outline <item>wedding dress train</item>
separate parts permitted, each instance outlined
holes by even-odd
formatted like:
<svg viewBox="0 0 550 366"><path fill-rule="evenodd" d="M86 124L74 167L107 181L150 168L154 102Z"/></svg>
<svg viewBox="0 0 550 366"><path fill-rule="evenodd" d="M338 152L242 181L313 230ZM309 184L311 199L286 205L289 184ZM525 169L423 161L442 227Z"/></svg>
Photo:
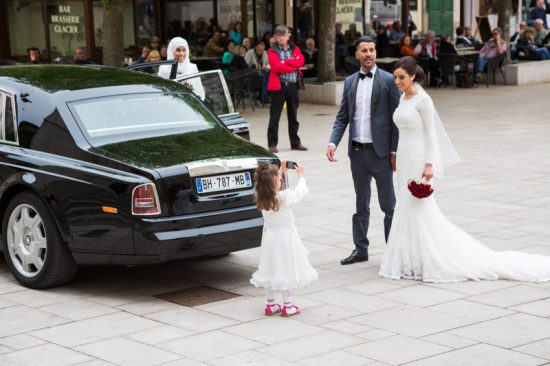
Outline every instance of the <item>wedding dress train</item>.
<svg viewBox="0 0 550 366"><path fill-rule="evenodd" d="M397 153L397 202L386 249L379 273L383 277L393 279L405 278L439 283L472 280L488 280L505 279L532 282L550 281L550 257L512 251L497 252L492 250L448 220L437 206L434 194L427 198L419 199L412 196L407 187L408 179L421 179L425 163L439 160L441 149L438 145L436 136L437 116L432 100L424 90L419 87L419 92L409 100L402 98L394 116L394 120L399 129L399 143ZM434 173L438 177L438 169L442 171L441 164L434 164Z"/></svg>

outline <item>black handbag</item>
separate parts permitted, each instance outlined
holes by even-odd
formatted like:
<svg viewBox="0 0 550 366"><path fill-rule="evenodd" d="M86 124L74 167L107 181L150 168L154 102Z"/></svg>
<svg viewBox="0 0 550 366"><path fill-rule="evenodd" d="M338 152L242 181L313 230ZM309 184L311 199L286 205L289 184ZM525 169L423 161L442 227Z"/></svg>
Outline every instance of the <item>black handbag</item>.
<svg viewBox="0 0 550 366"><path fill-rule="evenodd" d="M298 89L301 90L305 90L305 83L303 78L299 76L298 75L297 81L298 85Z"/></svg>

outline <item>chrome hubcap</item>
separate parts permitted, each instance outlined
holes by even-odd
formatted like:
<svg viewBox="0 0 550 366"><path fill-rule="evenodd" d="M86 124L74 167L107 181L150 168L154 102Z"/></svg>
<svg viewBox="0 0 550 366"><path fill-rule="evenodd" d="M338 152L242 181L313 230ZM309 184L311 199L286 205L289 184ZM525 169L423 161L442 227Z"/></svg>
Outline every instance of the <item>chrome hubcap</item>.
<svg viewBox="0 0 550 366"><path fill-rule="evenodd" d="M47 244L46 232L42 218L34 208L27 204L20 204L14 209L9 218L7 229L7 246L11 260L16 270L22 275L26 277L33 277L39 274L43 267L46 256Z"/></svg>

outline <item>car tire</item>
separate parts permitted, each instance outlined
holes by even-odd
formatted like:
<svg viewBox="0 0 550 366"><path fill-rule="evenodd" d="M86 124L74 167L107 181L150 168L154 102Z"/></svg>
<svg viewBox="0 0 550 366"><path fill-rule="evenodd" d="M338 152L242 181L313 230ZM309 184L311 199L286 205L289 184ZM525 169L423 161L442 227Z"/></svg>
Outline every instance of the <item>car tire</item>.
<svg viewBox="0 0 550 366"><path fill-rule="evenodd" d="M74 260L67 245L63 240L58 228L48 208L36 195L30 192L24 192L15 196L8 205L4 215L3 224L3 251L8 267L16 279L23 285L30 288L44 288L62 285L70 281L73 277L77 269L77 265Z"/></svg>

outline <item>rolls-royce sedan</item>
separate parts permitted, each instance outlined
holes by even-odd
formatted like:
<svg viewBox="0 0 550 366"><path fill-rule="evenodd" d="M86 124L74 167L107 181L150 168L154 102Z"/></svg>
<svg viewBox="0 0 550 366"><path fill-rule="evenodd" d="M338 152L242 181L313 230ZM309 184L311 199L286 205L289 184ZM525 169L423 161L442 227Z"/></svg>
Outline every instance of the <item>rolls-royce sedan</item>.
<svg viewBox="0 0 550 366"><path fill-rule="evenodd" d="M253 173L259 161L277 162L277 157L260 147L232 133L212 111L183 84L143 73L99 66L49 65L29 65L0 67L0 213L2 248L8 268L19 282L30 288L45 288L69 282L79 265L98 264L126 265L158 263L175 259L223 254L260 245L263 220L253 201Z"/></svg>

